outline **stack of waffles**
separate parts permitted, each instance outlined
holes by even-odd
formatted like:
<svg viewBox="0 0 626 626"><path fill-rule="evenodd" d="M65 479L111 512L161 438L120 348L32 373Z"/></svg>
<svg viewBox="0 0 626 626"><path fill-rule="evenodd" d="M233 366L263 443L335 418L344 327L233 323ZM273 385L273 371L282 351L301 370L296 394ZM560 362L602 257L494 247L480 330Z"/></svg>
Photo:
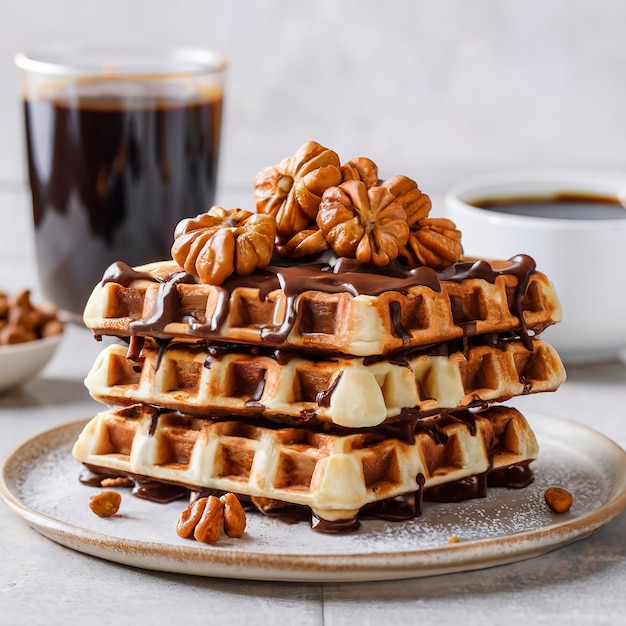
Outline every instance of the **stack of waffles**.
<svg viewBox="0 0 626 626"><path fill-rule="evenodd" d="M484 495L488 485L525 486L533 477L528 465L539 454L536 439L521 412L501 404L514 396L556 390L566 376L557 352L538 335L561 317L560 305L551 283L524 254L505 261L457 259L443 267L410 266L395 259L379 265L324 252L312 260L277 257L281 234L271 229L272 263L210 283L201 279L197 253L191 266L174 243L173 259L133 269L122 262L113 264L93 291L83 318L96 337L115 336L101 352L85 380L92 397L108 406L87 424L75 444L72 454L97 476L125 476L140 484L174 485L194 494L232 492L268 515L305 510L317 531L340 532L354 529L364 514L400 520L418 515L423 496L448 501ZM233 213L210 211L219 217L221 230L233 227Z"/></svg>

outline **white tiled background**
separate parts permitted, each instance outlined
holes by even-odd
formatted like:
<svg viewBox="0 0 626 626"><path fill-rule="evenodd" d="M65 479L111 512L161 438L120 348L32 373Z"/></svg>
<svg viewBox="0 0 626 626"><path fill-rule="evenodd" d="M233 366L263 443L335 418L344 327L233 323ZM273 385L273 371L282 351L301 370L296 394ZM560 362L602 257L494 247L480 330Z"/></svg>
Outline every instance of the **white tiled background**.
<svg viewBox="0 0 626 626"><path fill-rule="evenodd" d="M24 0L2 2L0 10L0 183L18 183L24 179L21 121L13 52L58 40L155 42L216 48L231 59L220 178L223 186L251 186L256 171L293 152L303 142L311 138L336 150L345 159L364 154L376 160L383 176L402 172L416 179L427 193L430 186L444 186L469 173L513 167L578 167L618 171L626 169L626 2L613 0L311 0Z"/></svg>

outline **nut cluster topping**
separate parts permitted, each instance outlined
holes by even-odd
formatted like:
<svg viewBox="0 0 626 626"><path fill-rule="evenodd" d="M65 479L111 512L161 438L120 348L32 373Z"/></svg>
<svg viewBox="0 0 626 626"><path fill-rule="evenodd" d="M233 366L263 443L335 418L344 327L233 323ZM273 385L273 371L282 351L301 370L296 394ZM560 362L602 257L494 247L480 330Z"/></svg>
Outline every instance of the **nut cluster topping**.
<svg viewBox="0 0 626 626"><path fill-rule="evenodd" d="M364 182L357 180L350 180L325 192L317 216L317 223L325 238L336 254L344 257L355 258L362 263L384 266L398 257L400 248L408 241L409 229L405 212L401 204L389 190L382 186L368 187Z"/></svg>
<svg viewBox="0 0 626 626"><path fill-rule="evenodd" d="M432 202L411 178L400 174L381 182L376 163L366 157L354 158L342 163L335 152L311 140L304 144L292 155L258 173L254 185L256 214L240 209L227 210L221 207L212 207L207 213L181 221L175 231L171 257L188 272L207 284L220 285L233 274L245 275L268 265L274 255L291 258L315 257L329 248L338 256L352 258L362 263L383 267L397 259L409 269L424 265L441 270L457 262L463 254L460 233L450 219L429 217Z"/></svg>
<svg viewBox="0 0 626 626"><path fill-rule="evenodd" d="M244 535L246 524L246 514L237 497L231 493L227 493L218 498L212 495L194 500L179 516L176 526L177 534L184 538L193 538L203 543L214 543L219 540L222 529L227 536L233 538L238 538Z"/></svg>
<svg viewBox="0 0 626 626"><path fill-rule="evenodd" d="M344 182L350 180L358 180L363 182L369 187L376 186L379 182L377 165L370 159L366 157L358 157L348 161L341 166L342 179Z"/></svg>
<svg viewBox="0 0 626 626"><path fill-rule="evenodd" d="M303 144L294 155L284 159L277 165L265 168L257 174L255 181L255 197L258 212L273 215L276 220L278 234L283 240L288 240L314 223L321 197L325 190L342 182L339 156L334 152L313 141Z"/></svg>
<svg viewBox="0 0 626 626"><path fill-rule="evenodd" d="M65 325L57 318L57 308L47 303L36 306L32 303L30 290L26 289L12 296L0 290L0 345L6 345L26 342L62 333Z"/></svg>
<svg viewBox="0 0 626 626"><path fill-rule="evenodd" d="M410 230L408 240L401 250L399 256L411 267L424 265L438 269L442 269L458 261L463 253L461 241L461 234L450 219L442 218L430 218L429 215L432 205L430 198L419 190L417 183L406 176L400 175L390 178L381 185L390 190L403 206Z"/></svg>
<svg viewBox="0 0 626 626"><path fill-rule="evenodd" d="M276 252L281 256L300 257L318 254L330 246L337 255L355 258L361 262L382 266L399 257L409 268L424 265L442 269L458 261L462 255L461 234L450 219L429 217L432 204L429 196L422 192L415 181L404 175L397 175L385 181L380 181L377 165L367 157L354 158L340 165L336 153L314 142L307 142L293 155L275 166L263 169L256 177L255 188L257 211L275 215L277 220ZM305 178L309 193L302 192Z"/></svg>
<svg viewBox="0 0 626 626"><path fill-rule="evenodd" d="M252 273L255 269L267 266L272 258L276 233L276 223L272 217L262 214L257 214L239 209L228 210L215 206L206 213L181 221L175 231L171 257L189 273L198 276L203 283L221 285L231 274L246 275Z"/></svg>

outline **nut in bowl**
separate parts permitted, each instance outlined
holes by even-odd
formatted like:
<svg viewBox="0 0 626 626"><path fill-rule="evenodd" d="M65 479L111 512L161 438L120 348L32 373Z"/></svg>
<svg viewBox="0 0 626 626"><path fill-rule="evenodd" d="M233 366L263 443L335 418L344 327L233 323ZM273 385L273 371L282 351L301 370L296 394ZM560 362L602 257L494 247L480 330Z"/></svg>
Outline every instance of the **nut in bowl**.
<svg viewBox="0 0 626 626"><path fill-rule="evenodd" d="M0 290L0 393L6 392L26 382L42 370L52 357L62 339L64 326L56 315L56 309L52 305L44 304L37 306L32 303L29 290L24 290L12 296Z"/></svg>
<svg viewBox="0 0 626 626"><path fill-rule="evenodd" d="M558 351L562 359L568 364L615 359L626 346L626 302L620 293L626 259L626 175L573 171L511 171L484 175L460 182L448 191L445 198L446 214L463 233L464 252L469 256L480 255L493 258L507 258L522 251L530 254L553 282L562 304L563 322L547 330L545 337Z"/></svg>

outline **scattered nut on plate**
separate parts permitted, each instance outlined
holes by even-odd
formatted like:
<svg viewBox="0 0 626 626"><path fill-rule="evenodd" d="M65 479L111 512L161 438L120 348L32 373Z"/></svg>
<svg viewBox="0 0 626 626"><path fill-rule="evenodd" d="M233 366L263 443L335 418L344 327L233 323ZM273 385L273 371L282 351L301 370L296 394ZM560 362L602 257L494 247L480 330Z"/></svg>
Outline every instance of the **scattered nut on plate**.
<svg viewBox="0 0 626 626"><path fill-rule="evenodd" d="M560 514L567 512L571 508L573 501L573 497L571 493L564 488L556 487L549 487L544 494L544 499L549 508L554 512Z"/></svg>
<svg viewBox="0 0 626 626"><path fill-rule="evenodd" d="M31 299L31 293L29 289L25 289L18 293L11 295L0 289L0 345L9 345L31 341L59 334L63 331L64 325L57 317L57 310L55 306L49 303L43 303L39 305L34 305Z"/></svg>
<svg viewBox="0 0 626 626"><path fill-rule="evenodd" d="M118 512L121 502L121 496L118 492L110 491L103 491L91 497L89 506L93 513L101 517L110 517L114 515Z"/></svg>
<svg viewBox="0 0 626 626"><path fill-rule="evenodd" d="M246 514L237 497L231 493L227 493L218 498L212 495L196 499L181 513L177 521L176 528L177 534L184 538L193 538L203 543L214 543L219 540L222 528L227 536L234 538L241 537L244 533L246 525Z"/></svg>

